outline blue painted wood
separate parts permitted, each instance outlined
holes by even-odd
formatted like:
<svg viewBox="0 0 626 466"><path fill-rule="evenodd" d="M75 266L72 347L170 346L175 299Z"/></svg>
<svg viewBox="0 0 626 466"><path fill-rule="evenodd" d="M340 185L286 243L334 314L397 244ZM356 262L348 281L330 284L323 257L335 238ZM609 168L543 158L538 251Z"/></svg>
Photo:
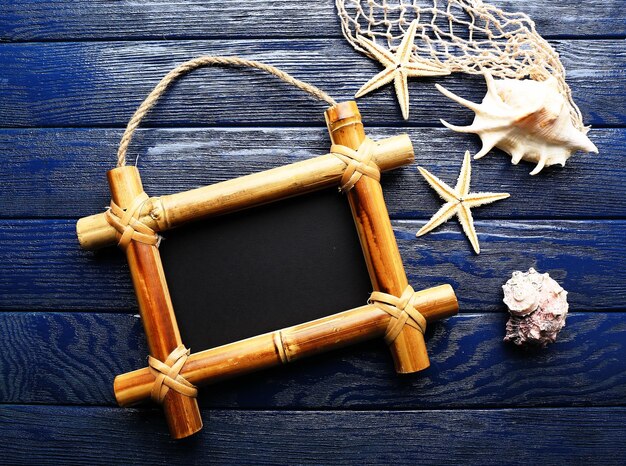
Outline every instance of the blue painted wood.
<svg viewBox="0 0 626 466"><path fill-rule="evenodd" d="M143 42L98 42L0 44L0 62L4 76L0 90L0 127L67 126L123 126L146 95L170 69L185 60L204 54L236 54L275 65L299 78L319 86L339 100L351 99L358 88L381 69L376 63L353 50L344 39L293 39L289 40L230 40ZM255 70L207 69L195 71L175 85L145 123L154 126L295 125L323 125L323 104L313 102L309 96ZM626 57L626 50L620 42L592 40L558 40L552 42L561 55L575 99L581 108L587 125L625 125L626 78L621 69ZM438 125L441 117L458 124L470 123L473 113L440 94L433 86L437 81L452 91L478 102L486 92L482 76L454 75L439 79L412 80L409 87L411 95L411 125ZM364 120L369 125L404 125L392 86L387 86L359 100Z"/></svg>
<svg viewBox="0 0 626 466"><path fill-rule="evenodd" d="M237 0L223 0L209 4L202 2L174 2L167 0L144 2L111 2L104 0L77 1L73 0L31 0L16 2L5 0L0 2L0 40L92 40L129 38L140 39L165 39L221 37L273 37L340 36L340 29L333 0L319 0L306 3L306 8L291 0L257 0L243 4ZM622 2L618 0L595 2L573 3L567 0L535 0L530 3L523 0L494 0L494 4L508 12L524 11L535 21L538 31L546 37L557 36L610 36L626 35L626 18ZM596 27L600 21L604 28Z"/></svg>
<svg viewBox="0 0 626 466"><path fill-rule="evenodd" d="M0 217L75 217L90 215L102 210L110 198L104 173L113 166L122 129L0 129L0 155L5 161L0 167L3 188L0 192ZM140 130L131 144L128 157L133 164L138 156L145 190L152 195L170 194L283 165L325 153L330 148L326 128L258 128L246 129L215 129L154 129ZM626 212L623 154L626 149L626 129L593 129L590 135L599 147L600 155L575 155L565 167L549 167L536 177L529 177L532 164L511 165L509 157L498 150L473 164L472 185L475 190L511 193L509 200L474 210L474 218L625 218ZM450 183L458 176L464 147L476 153L480 146L479 138L437 128L368 127L368 134L374 138L383 138L407 132L413 142L417 162ZM384 174L383 181L387 205L392 217L428 219L439 207L440 203L413 165Z"/></svg>
<svg viewBox="0 0 626 466"><path fill-rule="evenodd" d="M48 0L0 1L0 40L26 43L0 43L0 128L29 128L0 132L0 293L0 403L72 404L76 407L0 405L0 450L7 464L111 464L114 458L128 464L272 463L571 464L624 464L625 329L624 220L624 129L626 124L624 82L626 20L622 1L493 0L501 8L527 11L561 54L574 95L592 129L590 136L600 146L601 156L576 156L565 170L553 169L538 177L528 178L529 165L512 166L501 152L474 164L475 187L512 192L512 199L475 211L484 253L474 257L456 224L417 241L412 235L440 203L411 167L385 176L387 203L397 220L394 226L411 281L418 287L451 281L457 289L465 314L431 327L427 338L433 366L425 373L403 379L394 375L384 343L367 344L209 388L201 397L206 406L247 410L204 411L205 427L198 437L178 444L170 440L159 410L125 410L109 408L113 400L109 383L114 374L143 365L146 351L135 303L120 253L113 248L92 256L77 249L71 219L102 209L108 201L104 177L123 126L146 93L175 64L201 53L239 54L271 62L345 100L380 67L351 49L341 36L332 0L304 4L283 0L200 2L124 2ZM258 73L215 70L196 72L174 87L147 123L164 129L142 131L131 148L131 157L138 155L148 190L156 195L214 182L327 151L328 141L321 116L324 107ZM411 81L411 121L403 122L390 86L358 102L372 136L395 134L407 126L416 145L418 162L450 181L457 175L461 152L478 147L475 139L439 129L438 117L466 125L472 115L434 91L436 80L463 96L478 101L485 90L480 77L453 77ZM512 270L531 266L550 271L569 290L574 312L570 317L560 342L543 351L524 353L501 343L504 322L499 287ZM286 411L333 408L351 411ZM475 310L500 312L470 315Z"/></svg>
<svg viewBox="0 0 626 466"><path fill-rule="evenodd" d="M511 271L532 268L548 272L569 291L568 299L573 309L582 311L595 310L623 309L626 298L626 269L617 265L626 262L626 221L511 221L499 220L477 221L476 226L482 249L479 256L475 255L457 223L450 223L423 237L416 238L415 233L426 221L396 220L393 224L409 280L416 289L450 283L457 292L462 312L502 311L501 286L510 276ZM0 305L0 309L11 310L19 309L46 310L54 309L98 311L136 311L136 303L123 255L113 246L96 254L81 250L77 244L74 220L0 220ZM249 241L256 241L252 230Z"/></svg>
<svg viewBox="0 0 626 466"><path fill-rule="evenodd" d="M427 370L410 376L397 376L389 353L382 339L204 388L199 398L201 405L213 408L266 409L418 409L509 407L586 406L626 405L626 359L622 357L626 342L626 313L574 313L570 315L557 343L542 351L525 351L502 342L506 314L461 315L430 326L426 338L432 366ZM0 314L0 403L96 405L115 405L112 385L115 375L145 366L147 350L139 317L124 314L25 312Z"/></svg>
<svg viewBox="0 0 626 466"><path fill-rule="evenodd" d="M12 464L112 464L255 464L414 464L450 464L512 465L527 464L558 465L568 464L621 465L626 461L626 446L624 441L626 408L490 410L344 412L290 411L202 411L205 427L197 436L183 442L169 440L161 414L154 411L138 411L109 408L87 408L32 406L0 407L0 443L4 460Z"/></svg>

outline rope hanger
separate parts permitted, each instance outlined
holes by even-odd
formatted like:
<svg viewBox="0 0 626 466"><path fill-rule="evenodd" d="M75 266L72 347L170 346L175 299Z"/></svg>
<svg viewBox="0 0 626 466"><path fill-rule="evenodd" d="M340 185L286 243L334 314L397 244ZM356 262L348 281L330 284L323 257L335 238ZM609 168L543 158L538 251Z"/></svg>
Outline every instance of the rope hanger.
<svg viewBox="0 0 626 466"><path fill-rule="evenodd" d="M332 106L338 105L336 101L325 92L315 86L299 80L276 67L261 62L234 57L212 56L201 56L180 64L165 75L139 106L129 121L121 139L117 155L117 167L125 167L128 147L136 130L144 118L156 104L172 83L184 75L196 69L209 66L249 67L264 71ZM132 239L148 244L158 245L160 238L154 231L139 221L144 206L149 199L145 194L133 201L132 208L123 209L112 202L107 212L107 220L120 234L118 245L125 249ZM349 191L363 174L380 181L380 170L372 159L375 143L367 137L357 150L335 144L331 148L331 152L346 165L340 184L340 191L345 192Z"/></svg>
<svg viewBox="0 0 626 466"><path fill-rule="evenodd" d="M135 131L145 116L150 111L172 83L182 76L196 69L209 66L223 66L255 68L264 71L277 77L287 83L309 94L318 100L323 101L332 106L337 105L336 101L326 93L315 86L304 82L273 66L261 62L244 59L237 57L209 56L201 56L185 62L179 65L164 76L137 109L130 120L121 139L118 151L117 167L126 166L126 155L129 144Z"/></svg>

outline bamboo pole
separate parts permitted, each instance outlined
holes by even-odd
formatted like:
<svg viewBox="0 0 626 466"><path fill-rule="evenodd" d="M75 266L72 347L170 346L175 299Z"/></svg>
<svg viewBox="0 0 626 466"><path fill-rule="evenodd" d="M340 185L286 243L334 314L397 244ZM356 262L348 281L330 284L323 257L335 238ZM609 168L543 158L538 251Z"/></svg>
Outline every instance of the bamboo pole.
<svg viewBox="0 0 626 466"><path fill-rule="evenodd" d="M408 282L389 217L380 183L368 176L362 176L348 192L347 195L358 232L372 284L374 289L399 297L407 286ZM356 150L366 137L358 108L354 101L341 103L328 109L325 114L327 125L333 144L340 144ZM406 325L390 346L397 373L409 373L422 370L430 366L423 335L420 330Z"/></svg>
<svg viewBox="0 0 626 466"><path fill-rule="evenodd" d="M157 247L132 240L126 249L126 254L133 283L150 352L153 357L164 362L170 353L181 344L181 340L163 270L159 251ZM191 435L201 429L202 421L196 399L185 396L173 390L169 390L163 401L163 406L171 434L175 438L182 438ZM133 165L110 170L107 174L113 201L123 209L128 207L137 196L143 193L143 189L138 171Z"/></svg>
<svg viewBox="0 0 626 466"><path fill-rule="evenodd" d="M288 328L268 333L193 354L189 357L181 373L188 381L198 386L206 385L286 363L309 356L382 336L385 332L391 317L387 313L373 305L368 305ZM448 284L417 292L412 299L412 304L430 322L452 316L458 312L458 304L453 290ZM155 378L146 367L138 370L117 376L114 383L114 392L119 405L126 406L135 404L148 398Z"/></svg>
<svg viewBox="0 0 626 466"><path fill-rule="evenodd" d="M142 209L139 220L155 231L163 231L180 225L186 222L223 214L263 204L332 186L337 186L345 168L345 164L331 153L284 166L188 191L165 196L151 198ZM76 227L79 243L83 248L91 250L114 244L116 240L116 230L107 223L104 212L79 219ZM413 159L413 149L408 135L404 134L380 141L377 145L374 156L374 160L381 170L389 170L410 163Z"/></svg>

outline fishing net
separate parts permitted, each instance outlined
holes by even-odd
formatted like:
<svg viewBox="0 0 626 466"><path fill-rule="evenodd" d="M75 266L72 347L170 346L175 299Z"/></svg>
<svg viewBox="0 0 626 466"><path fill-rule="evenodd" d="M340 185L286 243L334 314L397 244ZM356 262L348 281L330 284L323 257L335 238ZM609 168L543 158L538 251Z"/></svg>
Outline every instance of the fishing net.
<svg viewBox="0 0 626 466"><path fill-rule="evenodd" d="M569 104L572 122L577 129L585 131L580 111L572 98L571 91L565 80L565 71L557 52L536 31L534 23L526 14L505 12L490 4L476 0L360 0L335 0L344 35L355 49L373 58L361 43L363 37L387 48L393 52L397 48L409 26L414 20L418 21L412 56L414 60L442 66L452 72L479 74L487 72L498 78L545 80L552 76L557 80L559 89Z"/></svg>

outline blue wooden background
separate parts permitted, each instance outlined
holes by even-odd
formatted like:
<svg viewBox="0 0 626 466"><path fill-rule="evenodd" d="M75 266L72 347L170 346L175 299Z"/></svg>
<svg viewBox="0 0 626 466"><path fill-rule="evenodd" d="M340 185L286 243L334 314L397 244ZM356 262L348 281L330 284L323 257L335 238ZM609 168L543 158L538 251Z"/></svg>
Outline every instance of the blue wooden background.
<svg viewBox="0 0 626 466"><path fill-rule="evenodd" d="M117 249L91 254L78 248L73 225L78 217L101 211L108 201L104 172L113 166L117 143L132 112L161 76L181 61L203 54L235 54L272 63L346 101L379 67L352 49L342 37L332 0L303 2L282 0L187 2L168 0L146 1L0 0L0 462L11 464L131 464L260 463L385 464L624 464L626 427L626 218L624 153L626 149L626 5L624 1L497 0L495 4L511 11L525 10L561 55L575 96L601 155L576 155L565 168L547 169L537 177L529 177L530 164L510 165L510 158L498 152L474 164L473 187L511 193L511 199L475 210L482 253L477 257L454 222L418 240L413 235L441 203L411 166L384 176L386 197L409 278L416 289L449 281L460 297L461 315L429 328L428 343L432 367L419 375L397 378L383 342L373 342L209 388L202 395L204 430L182 443L170 440L160 411L154 408L122 409L115 406L111 383L115 375L144 365L147 351L126 267ZM327 152L328 142L321 105L257 71L199 70L174 86L148 119L131 146L130 160L138 156L148 194L164 194L220 181ZM379 138L407 131L415 144L417 162L449 181L456 179L464 149L477 150L478 138L443 130L438 118L466 125L473 115L436 92L433 80L411 80L411 120L403 122L390 86L359 101L369 134ZM524 351L502 344L505 317L500 288L512 270L531 267L550 272L569 292L571 314L558 343L542 351ZM436 80L458 94L478 101L485 89L481 78L456 75Z"/></svg>

